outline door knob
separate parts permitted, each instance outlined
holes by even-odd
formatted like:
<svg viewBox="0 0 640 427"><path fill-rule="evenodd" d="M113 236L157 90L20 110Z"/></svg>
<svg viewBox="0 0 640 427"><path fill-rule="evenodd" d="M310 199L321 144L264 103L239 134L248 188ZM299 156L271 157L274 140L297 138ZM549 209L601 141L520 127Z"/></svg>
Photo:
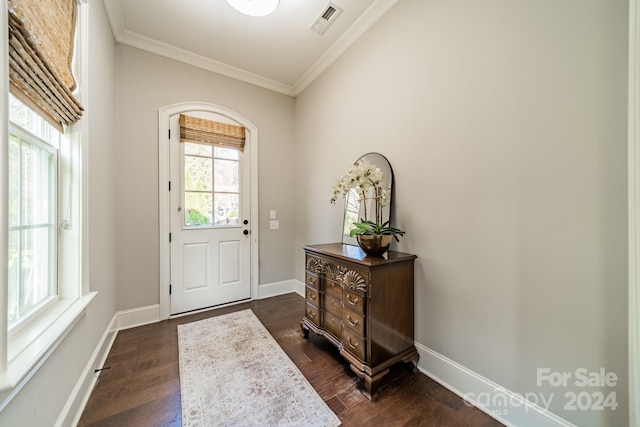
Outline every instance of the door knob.
<svg viewBox="0 0 640 427"><path fill-rule="evenodd" d="M245 219L243 222L244 225L247 225L248 224L248 220Z"/></svg>
<svg viewBox="0 0 640 427"><path fill-rule="evenodd" d="M243 230L243 234L245 235L248 235L249 234L249 230L245 230L247 229Z"/></svg>

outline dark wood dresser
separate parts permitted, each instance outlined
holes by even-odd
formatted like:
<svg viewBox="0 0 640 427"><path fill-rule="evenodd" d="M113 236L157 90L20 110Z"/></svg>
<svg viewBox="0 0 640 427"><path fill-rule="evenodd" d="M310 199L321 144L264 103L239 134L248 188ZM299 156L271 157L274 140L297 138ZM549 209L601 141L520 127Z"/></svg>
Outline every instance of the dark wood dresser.
<svg viewBox="0 0 640 427"><path fill-rule="evenodd" d="M390 251L382 257L368 257L359 247L336 243L304 246L306 266L305 276L306 302L305 315L301 322L303 336L308 338L309 330L324 336L340 350L340 355L349 362L352 370L363 380L363 392L367 398L372 399L377 381L389 372L391 366L400 361L412 363L415 372L419 355L414 345L414 255Z"/></svg>

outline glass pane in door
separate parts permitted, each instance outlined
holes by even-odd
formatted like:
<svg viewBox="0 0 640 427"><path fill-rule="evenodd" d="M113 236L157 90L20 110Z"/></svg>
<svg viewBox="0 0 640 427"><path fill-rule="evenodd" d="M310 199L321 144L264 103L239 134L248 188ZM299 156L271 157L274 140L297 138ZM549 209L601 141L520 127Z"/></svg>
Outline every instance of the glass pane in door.
<svg viewBox="0 0 640 427"><path fill-rule="evenodd" d="M183 159L184 177L183 189L184 211L184 227L231 227L240 225L239 219L241 206L239 205L240 195L240 152L233 149L214 147L190 143L184 143Z"/></svg>

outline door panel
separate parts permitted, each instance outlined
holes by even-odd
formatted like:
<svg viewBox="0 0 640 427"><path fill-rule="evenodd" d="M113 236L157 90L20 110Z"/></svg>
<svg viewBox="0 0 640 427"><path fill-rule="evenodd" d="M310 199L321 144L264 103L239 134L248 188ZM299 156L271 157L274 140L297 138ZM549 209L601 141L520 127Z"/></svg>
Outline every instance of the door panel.
<svg viewBox="0 0 640 427"><path fill-rule="evenodd" d="M208 282L208 266L207 261L209 257L208 250L208 243L204 242L197 243L185 244L183 247L184 283L184 287L185 291L206 287Z"/></svg>
<svg viewBox="0 0 640 427"><path fill-rule="evenodd" d="M247 151L243 152L180 142L178 137L171 137L170 142L171 207L171 315L250 298L251 274L249 224L250 215L249 174L249 155ZM171 135L180 135L178 119L179 115L170 117ZM208 117L206 112L198 117L221 121L219 117Z"/></svg>
<svg viewBox="0 0 640 427"><path fill-rule="evenodd" d="M240 263L240 241L235 241L231 242L227 241L225 242L220 242L219 247L220 248L219 252L220 256L219 260L220 270L220 274L219 281L221 285L229 285L237 283L241 277L239 269Z"/></svg>

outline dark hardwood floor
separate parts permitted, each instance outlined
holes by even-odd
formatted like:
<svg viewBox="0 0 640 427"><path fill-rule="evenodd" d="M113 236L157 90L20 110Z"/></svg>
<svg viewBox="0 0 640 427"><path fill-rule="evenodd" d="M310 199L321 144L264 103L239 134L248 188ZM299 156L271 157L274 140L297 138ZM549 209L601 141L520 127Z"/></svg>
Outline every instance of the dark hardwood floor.
<svg viewBox="0 0 640 427"><path fill-rule="evenodd" d="M361 393L361 382L339 355L337 350L323 338L312 333L307 341L300 336L300 321L304 314L304 299L295 293L239 304L164 321L119 332L95 388L92 393L79 423L83 427L114 426L181 426L181 408L177 334L177 325L244 309L251 308L327 404L340 418L343 426L501 426L501 424L479 410L464 404L463 400L421 373L413 374L409 366L400 365L393 367L390 373L381 380L378 396L374 402L368 401Z"/></svg>

